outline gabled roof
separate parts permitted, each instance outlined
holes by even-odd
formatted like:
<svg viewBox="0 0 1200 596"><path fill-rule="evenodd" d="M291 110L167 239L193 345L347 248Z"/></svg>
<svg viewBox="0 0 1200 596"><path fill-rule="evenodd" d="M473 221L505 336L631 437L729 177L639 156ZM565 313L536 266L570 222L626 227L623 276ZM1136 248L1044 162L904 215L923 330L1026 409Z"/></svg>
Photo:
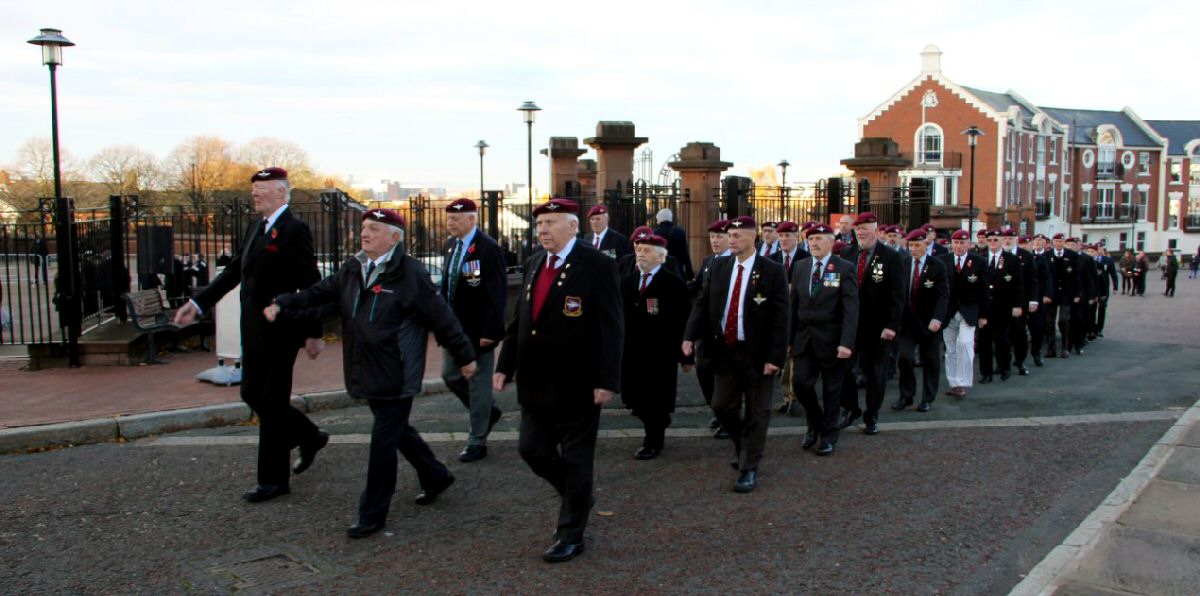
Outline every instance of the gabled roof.
<svg viewBox="0 0 1200 596"><path fill-rule="evenodd" d="M1186 155L1185 146L1193 140L1200 139L1200 121L1192 120L1146 120L1147 124L1151 126L1159 135L1169 139L1169 155Z"/></svg>
<svg viewBox="0 0 1200 596"><path fill-rule="evenodd" d="M1014 96L1008 93L1001 93L989 91L963 86L963 88L998 112L1007 113L1011 106L1017 106L1020 110L1022 127L1032 127L1032 119L1035 114L1032 109Z"/></svg>
<svg viewBox="0 0 1200 596"><path fill-rule="evenodd" d="M1072 128L1070 144L1096 145L1096 131L1100 125L1112 125L1120 132L1124 146L1139 147L1161 147L1162 143L1151 137L1126 111L1055 108L1043 106L1039 108L1058 122Z"/></svg>

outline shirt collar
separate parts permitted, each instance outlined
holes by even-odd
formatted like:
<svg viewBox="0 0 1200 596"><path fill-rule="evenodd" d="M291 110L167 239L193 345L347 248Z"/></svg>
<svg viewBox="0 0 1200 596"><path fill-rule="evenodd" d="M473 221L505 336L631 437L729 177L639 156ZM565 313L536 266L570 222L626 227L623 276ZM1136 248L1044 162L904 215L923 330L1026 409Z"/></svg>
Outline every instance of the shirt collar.
<svg viewBox="0 0 1200 596"><path fill-rule="evenodd" d="M744 266L747 269L752 269L755 260L758 255L757 251L753 251L750 255L745 261L739 261L736 256L734 256L736 264Z"/></svg>
<svg viewBox="0 0 1200 596"><path fill-rule="evenodd" d="M558 258L558 262L556 264L556 268L564 263L567 257L573 249L576 241L576 238L571 238L561 251L554 253ZM549 256L546 257L548 262Z"/></svg>
<svg viewBox="0 0 1200 596"><path fill-rule="evenodd" d="M598 237L599 237L600 241L602 241L608 230L607 226L605 229L598 233L593 232L592 234L592 238L594 239Z"/></svg>
<svg viewBox="0 0 1200 596"><path fill-rule="evenodd" d="M470 246L478 230L478 226L474 226L461 240L463 247Z"/></svg>
<svg viewBox="0 0 1200 596"><path fill-rule="evenodd" d="M266 218L267 224L265 229L270 229L281 214L288 208L288 204L285 203Z"/></svg>
<svg viewBox="0 0 1200 596"><path fill-rule="evenodd" d="M721 253L716 256L721 257L731 256L732 254L730 249L726 249Z"/></svg>
<svg viewBox="0 0 1200 596"><path fill-rule="evenodd" d="M647 274L651 276L651 280L658 273L662 266L662 264L658 264L653 269L648 272L641 272L643 276Z"/></svg>

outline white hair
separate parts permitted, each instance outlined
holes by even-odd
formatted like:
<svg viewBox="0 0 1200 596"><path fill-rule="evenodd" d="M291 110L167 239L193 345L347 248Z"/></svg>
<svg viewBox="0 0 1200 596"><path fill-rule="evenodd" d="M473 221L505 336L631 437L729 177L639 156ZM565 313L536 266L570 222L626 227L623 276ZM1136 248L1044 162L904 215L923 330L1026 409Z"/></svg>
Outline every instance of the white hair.
<svg viewBox="0 0 1200 596"><path fill-rule="evenodd" d="M666 247L656 246L658 245L651 245L655 249L654 251L658 256L665 259L668 252Z"/></svg>
<svg viewBox="0 0 1200 596"><path fill-rule="evenodd" d="M657 212L655 216L656 222L661 223L667 221L673 221L673 215L672 211L668 208L663 208Z"/></svg>
<svg viewBox="0 0 1200 596"><path fill-rule="evenodd" d="M571 213L567 213L563 214L566 216L568 222L574 222L578 226L579 222L579 218L578 218L577 214Z"/></svg>
<svg viewBox="0 0 1200 596"><path fill-rule="evenodd" d="M289 180L283 179L277 179L273 180L278 188L282 188L284 191L284 203L290 203L291 191L291 185Z"/></svg>

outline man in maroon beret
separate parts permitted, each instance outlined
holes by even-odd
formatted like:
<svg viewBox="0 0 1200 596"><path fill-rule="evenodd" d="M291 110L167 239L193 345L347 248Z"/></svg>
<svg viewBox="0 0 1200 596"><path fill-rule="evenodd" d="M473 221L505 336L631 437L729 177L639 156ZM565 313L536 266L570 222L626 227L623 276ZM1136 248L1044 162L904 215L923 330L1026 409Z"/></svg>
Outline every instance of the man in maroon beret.
<svg viewBox="0 0 1200 596"><path fill-rule="evenodd" d="M269 325L262 313L276 295L309 287L320 279L310 228L288 208L291 187L285 169L270 166L251 175L253 206L259 216L252 221L240 249L217 277L205 289L176 312L175 324L188 325L201 313L212 309L225 294L240 286L242 369L241 396L259 418L258 485L241 496L244 500L254 503L270 500L290 492L290 473L302 473L311 465L318 451L327 444L330 437L290 404L293 365L302 345L310 358L316 358L323 347L321 322L315 319L299 321L291 325ZM300 456L289 471L289 453L295 447L300 447Z"/></svg>
<svg viewBox="0 0 1200 596"><path fill-rule="evenodd" d="M1013 365L1020 376L1027 376L1030 370L1024 365L1030 349L1028 334L1029 319L1040 309L1042 290L1039 285L1037 260L1033 253L1019 246L1019 236L1014 228L1006 226L1001 233L1003 250L1017 257L1021 270L1024 297L1022 314L1012 320L1009 330L1009 338L1012 349Z"/></svg>
<svg viewBox="0 0 1200 596"><path fill-rule="evenodd" d="M468 441L458 459L465 463L479 461L487 456L487 437L503 413L495 404L491 383L495 360L494 350L504 333L504 319L506 310L507 276L504 254L499 245L478 227L478 211L476 202L462 197L446 206L446 225L450 238L443 247L444 261L440 290L471 341L476 355L477 375L467 378L448 350L443 349L443 363L442 378L448 388L469 411Z"/></svg>
<svg viewBox="0 0 1200 596"><path fill-rule="evenodd" d="M839 217L837 225L836 233L834 237L835 242L840 241L847 246L853 245L856 241L854 226L856 219L854 215L844 214Z"/></svg>
<svg viewBox="0 0 1200 596"><path fill-rule="evenodd" d="M769 257L779 250L777 230L778 223L774 221L766 221L761 224L761 235L758 250L759 255L765 257Z"/></svg>
<svg viewBox="0 0 1200 596"><path fill-rule="evenodd" d="M1029 351L1036 367L1043 366L1043 348L1046 330L1046 301L1053 291L1049 253L1046 249L1047 236L1041 234L1019 237L1018 246L1032 254L1034 269L1031 284L1036 285L1033 301L1026 316L1026 324L1029 334Z"/></svg>
<svg viewBox="0 0 1200 596"><path fill-rule="evenodd" d="M1009 330L1012 325L1025 323L1020 319L1026 307L1026 296L1021 264L1017 256L1003 250L1003 232L999 229L989 229L986 235L988 250L984 256L987 266L983 277L990 291L989 308L986 315L989 324L979 331L978 346L980 373L980 383L990 383L993 379L993 372L998 371L1002 381L1007 380L1011 375L1012 357Z"/></svg>
<svg viewBox="0 0 1200 596"><path fill-rule="evenodd" d="M883 242L890 248L899 253L906 258L908 257L908 250L904 240L905 236L903 229L897 225L885 225L880 228L884 235Z"/></svg>
<svg viewBox="0 0 1200 596"><path fill-rule="evenodd" d="M940 257L951 252L943 244L938 242L938 231L933 225L927 223L922 228L926 234L926 244L930 256L936 257Z"/></svg>
<svg viewBox="0 0 1200 596"><path fill-rule="evenodd" d="M502 391L515 378L521 413L519 452L534 473L546 480L561 496L555 543L541 555L546 562L566 562L578 556L584 549L584 533L593 503L593 477L594 455L601 408L620 389L624 324L616 262L578 241L578 207L573 201L554 199L534 209L538 238L543 250L526 260L518 302L503 342L493 377L493 391Z"/></svg>
<svg viewBox="0 0 1200 596"><path fill-rule="evenodd" d="M966 395L966 390L973 386L974 376L975 338L977 330L988 326L987 313L990 294L983 277L987 264L983 258L971 251L972 242L967 230L955 230L951 236L952 252L941 257L949 278L950 296L946 315L947 321L943 331L946 350L945 361L946 377L951 388L946 394L963 399Z"/></svg>
<svg viewBox="0 0 1200 596"><path fill-rule="evenodd" d="M840 434L839 416L842 388L853 355L859 312L854 265L832 253L833 230L825 224L816 224L809 229L809 242L812 253L797 265L790 291L790 324L788 338L793 368L792 388L805 413L808 427L801 448L810 449L820 440L817 455L826 456L833 453ZM818 399L815 389L819 377L822 385L822 398Z"/></svg>
<svg viewBox="0 0 1200 596"><path fill-rule="evenodd" d="M865 379L865 412L860 406L857 380L853 372L848 371L842 386L844 415L841 421L842 428L850 427L859 416L863 417L865 434L872 435L879 433L878 416L885 397L887 355L899 329L904 304L905 282L899 254L878 241L878 219L872 211L859 214L855 222L856 243L846 248L841 257L855 264L856 283L858 287L859 311L856 343L857 365Z"/></svg>
<svg viewBox="0 0 1200 596"><path fill-rule="evenodd" d="M605 205L599 204L590 208L587 215L590 231L584 238L589 245L610 257L616 259L631 253L629 239L619 232L609 227L610 219L609 208Z"/></svg>
<svg viewBox="0 0 1200 596"><path fill-rule="evenodd" d="M689 295L695 297L699 295L716 259L730 255L728 238L729 220L719 219L709 225L708 234L712 253L704 258L695 277L688 285ZM711 362L707 356L711 352L705 349L705 341L702 339L695 342L695 353L694 358L697 377L706 404L711 408L715 382ZM728 439L730 435L715 416L710 420L710 428L715 430L715 438Z"/></svg>
<svg viewBox="0 0 1200 596"><path fill-rule="evenodd" d="M1065 235L1057 232L1052 239L1053 250L1047 251L1052 289L1043 300L1046 312L1046 358L1068 357L1070 344L1070 327L1072 323L1071 311L1080 301L1078 254L1066 247ZM1061 348L1055 338L1056 320L1058 333L1061 337Z"/></svg>
<svg viewBox="0 0 1200 596"><path fill-rule="evenodd" d="M429 505L455 481L453 476L409 423L413 397L421 392L430 331L447 351L447 361L458 367L462 376L470 379L477 370L471 339L463 332L458 320L428 279L428 273L419 261L404 253L403 243L405 220L391 209L372 209L363 213L360 252L348 259L335 273L299 293L281 293L261 314L271 322L281 314L321 311L341 314L344 381L351 398L367 400L373 417L366 486L359 500L358 521L346 531L350 539L366 538L384 528L396 486L398 452L415 468L422 491L415 499L416 505Z"/></svg>
<svg viewBox="0 0 1200 596"><path fill-rule="evenodd" d="M754 491L758 480L757 469L764 455L774 384L786 357L788 303L787 284L782 266L756 254L754 243L758 231L753 218L742 216L731 221L729 228L730 258L717 259L691 313L682 347L685 356L693 356L695 340L705 340L715 374L714 409L721 423L731 434L735 448L735 467L740 472L734 490L744 493Z"/></svg>
<svg viewBox="0 0 1200 596"><path fill-rule="evenodd" d="M928 253L926 230L918 228L906 236L910 256L906 264L906 301L897 340L899 363L899 399L891 406L893 410L902 410L913 404L917 393L915 369L915 355L919 352L923 379L923 393L917 411L928 412L936 396L941 374L940 365L941 361L942 329L949 306L949 286L946 268L942 261Z"/></svg>
<svg viewBox="0 0 1200 596"><path fill-rule="evenodd" d="M632 251L616 259L617 273L619 277L623 277L627 274L637 270L636 258ZM670 247L668 247L668 254L665 261L664 266L667 271L685 280L689 279L686 275L683 267L679 260L670 254ZM635 228L631 233L631 237L635 237L643 233L651 233L666 238L647 225L643 225Z"/></svg>
<svg viewBox="0 0 1200 596"><path fill-rule="evenodd" d="M806 250L798 246L799 225L788 220L777 223L776 234L779 240L779 249L768 258L784 266L788 282L790 285L795 269L795 264L809 256ZM782 395L783 403L779 409L779 413L791 413L796 403L791 381L792 377L792 367L790 359L785 362L781 376L781 381L777 389Z"/></svg>
<svg viewBox="0 0 1200 596"><path fill-rule="evenodd" d="M655 459L664 448L665 429L670 425L675 406L678 371L681 364L687 370L689 361L679 349L691 307L691 302L684 281L663 268L667 252L667 240L650 232L641 232L633 237L638 270L624 275L621 284L625 331L621 378L621 400L642 421L645 431L643 443L633 456L638 460Z"/></svg>

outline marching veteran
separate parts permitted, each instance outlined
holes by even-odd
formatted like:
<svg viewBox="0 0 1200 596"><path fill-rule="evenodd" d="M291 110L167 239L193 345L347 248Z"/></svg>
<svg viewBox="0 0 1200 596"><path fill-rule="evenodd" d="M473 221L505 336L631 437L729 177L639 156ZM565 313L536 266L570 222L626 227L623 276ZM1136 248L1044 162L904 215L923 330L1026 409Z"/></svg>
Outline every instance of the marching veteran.
<svg viewBox="0 0 1200 596"><path fill-rule="evenodd" d="M279 313L318 309L338 311L342 320L343 366L346 389L352 398L367 400L374 417L371 438L367 483L359 501L358 522L346 530L349 538L364 538L384 528L396 482L398 451L416 470L422 491L416 498L416 504L430 504L454 482L454 476L440 463L409 421L413 397L420 393L426 359L427 336L430 330L458 364L464 377L474 376L477 367L472 343L418 261L403 252L405 221L391 209L373 209L363 214L360 252L346 261L337 272L302 292L280 295L262 312L268 321L274 321Z"/></svg>

